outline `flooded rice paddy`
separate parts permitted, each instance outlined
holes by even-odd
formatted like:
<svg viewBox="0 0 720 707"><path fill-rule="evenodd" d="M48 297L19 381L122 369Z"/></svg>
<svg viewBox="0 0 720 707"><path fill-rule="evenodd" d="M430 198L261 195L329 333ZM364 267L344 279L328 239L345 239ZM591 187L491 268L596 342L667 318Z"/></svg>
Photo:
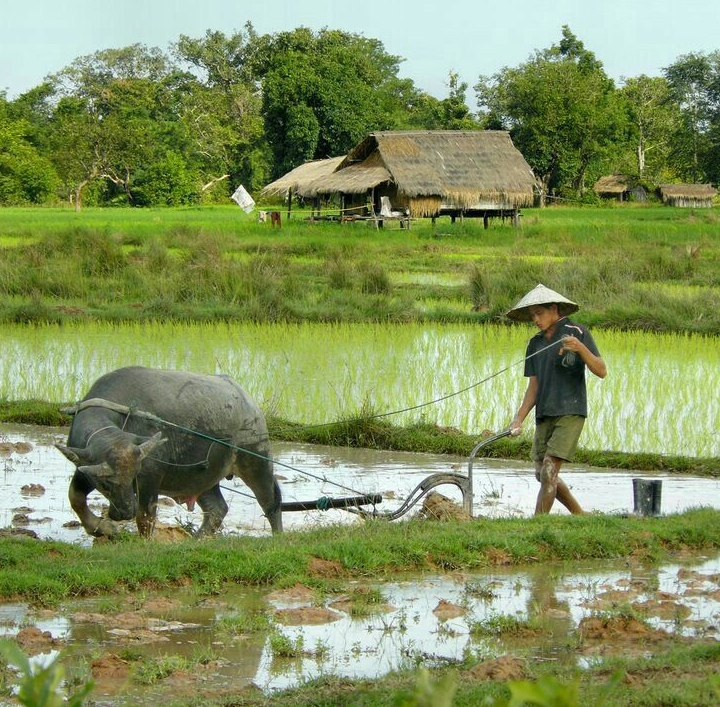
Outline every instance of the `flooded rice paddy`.
<svg viewBox="0 0 720 707"><path fill-rule="evenodd" d="M54 609L38 609L22 603L0 605L0 635L14 637L27 653L48 656L62 650L70 681L82 682L92 676L95 680L94 704L157 704L159 699L190 697L200 689L207 698L219 698L251 688L270 692L322 676L375 678L399 668L465 660L470 677L501 679L522 678L525 660L562 662L583 668L606 656L617 654L650 655L671 638L717 640L720 629L720 558L696 557L691 560L654 567L632 566L623 568L600 562L550 565L523 570L498 568L487 572L437 577L409 576L378 584L348 582L334 594L325 594L304 585L273 591L228 587L210 596L192 589L124 594L69 601Z"/></svg>
<svg viewBox="0 0 720 707"><path fill-rule="evenodd" d="M2 326L4 354L0 362L0 398L14 400L33 398L64 403L80 399L97 377L115 368L132 365L228 374L242 384L268 411L287 419L310 424L331 421L357 413L364 404L381 413L427 402L469 386L521 359L533 327L451 325L199 324L65 324L61 326ZM720 400L714 392L720 387L720 346L714 337L598 331L596 339L610 371L605 380L588 376L590 415L580 444L589 449L711 457L720 455ZM520 364L466 393L411 413L387 418L396 424L409 424L422 416L429 421L475 434L484 429L499 430L508 424L520 402L526 385Z"/></svg>
<svg viewBox="0 0 720 707"><path fill-rule="evenodd" d="M467 472L466 460L461 457L345 448L282 442L272 444L273 456L277 461L326 479L322 482L278 465L276 469L285 501L317 499L321 496L343 496L349 493L330 483L336 482L363 493L380 493L384 497L378 511L394 510L425 477L436 472ZM11 526L31 530L41 537L73 542L90 543L91 539L79 525L67 498L68 485L74 468L52 444L66 440L67 429L4 424L0 440L0 492L4 501L0 510L0 527ZM532 515L538 487L531 464L516 461L478 459L474 469L474 515L489 518ZM563 472L563 478L586 510L608 513L633 511L631 474L626 471L601 470L569 465ZM667 513L679 512L701 505L720 509L720 479L702 477L642 474L647 478L663 479L662 510ZM239 479L221 483L229 509L222 532L257 535L270 533L269 525L255 501L233 491L249 492ZM340 510L284 513L284 524L287 529L309 528L328 524L361 522L356 516ZM198 527L203 519L198 508L193 512L169 499L161 498L158 509L159 520L165 524ZM107 505L103 497L95 491L89 498L91 507L97 514ZM461 497L456 487L444 486L437 490L459 502ZM552 513L566 513L559 503Z"/></svg>

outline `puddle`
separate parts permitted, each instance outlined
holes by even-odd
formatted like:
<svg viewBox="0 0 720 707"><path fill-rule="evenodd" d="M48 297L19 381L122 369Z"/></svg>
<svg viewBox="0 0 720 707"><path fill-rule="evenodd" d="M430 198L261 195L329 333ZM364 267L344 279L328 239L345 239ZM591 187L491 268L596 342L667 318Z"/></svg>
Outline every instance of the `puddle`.
<svg viewBox="0 0 720 707"><path fill-rule="evenodd" d="M303 586L272 592L230 586L214 596L201 596L191 589L173 589L172 597L159 593L122 594L64 603L57 611L39 611L19 603L0 605L0 635L14 637L33 628L46 633L45 654L61 649L70 679L94 674L96 685L93 695L96 704L156 704L158 700L185 695L184 690L201 686L205 696L220 698L247 688L271 692L322 676L375 678L395 669L418 664L435 665L470 657L470 674L479 679L520 670L525 660L554 660L584 668L605 655L623 653L651 654L672 636L717 641L720 622L720 556L648 568L639 566L619 570L609 562L576 563L458 575L422 577L411 576L380 585L348 581L342 594L324 596ZM641 606L671 601L678 609L672 617L644 615ZM613 593L602 613L591 606Z"/></svg>
<svg viewBox="0 0 720 707"><path fill-rule="evenodd" d="M0 528L13 527L22 531L32 531L40 537L89 544L92 540L77 523L77 519L69 504L67 493L73 467L52 445L57 442L65 442L66 429L4 424L0 441L10 445L27 445L0 457L0 491L4 500L0 513ZM275 442L271 447L276 460L365 493L381 493L384 499L378 510L394 510L418 483L431 473L452 471L466 473L466 459L452 456L369 450ZM475 466L474 515L490 517L525 516L533 513L538 486L530 464L517 461L480 459ZM632 511L632 472L590 469L571 465L561 475L585 509L607 513ZM662 507L665 513L680 512L699 505L720 508L720 480L703 477L637 474L663 480ZM225 533L264 535L271 532L256 502L232 491L249 492L239 479L222 482L229 510L222 528ZM307 478L278 464L276 468L285 501L316 499L321 496L349 495L330 484ZM331 524L363 522L356 516L340 510L284 513L285 529L309 528ZM202 517L198 509L192 512L168 499L160 499L158 520L163 524L199 527ZM93 493L88 500L96 514L106 501L99 493ZM454 487L446 486L437 490L459 501L461 495ZM567 513L557 502L553 513Z"/></svg>

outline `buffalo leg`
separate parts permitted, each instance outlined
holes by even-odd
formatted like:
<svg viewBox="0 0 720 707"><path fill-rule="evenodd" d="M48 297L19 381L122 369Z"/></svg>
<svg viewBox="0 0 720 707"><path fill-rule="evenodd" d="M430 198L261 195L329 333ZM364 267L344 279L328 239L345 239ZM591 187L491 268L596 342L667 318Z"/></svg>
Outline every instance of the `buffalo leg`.
<svg viewBox="0 0 720 707"><path fill-rule="evenodd" d="M279 485L274 477L271 463L263 459L253 458L244 458L240 456L237 465L237 474L247 486L251 489L269 522L273 533L282 532L281 492Z"/></svg>
<svg viewBox="0 0 720 707"><path fill-rule="evenodd" d="M157 503L158 495L140 491L136 516L136 522L139 534L144 537L150 537L152 534L156 519Z"/></svg>
<svg viewBox="0 0 720 707"><path fill-rule="evenodd" d="M114 523L107 519L95 515L89 508L87 502L87 496L94 488L83 474L75 473L71 481L68 495L71 506L78 517L83 527L87 533L93 536L98 537L104 536L111 537L117 534L117 529Z"/></svg>
<svg viewBox="0 0 720 707"><path fill-rule="evenodd" d="M212 534L219 529L228 510L228 507L220 491L219 485L199 495L197 501L203 512L203 521L199 531L200 535Z"/></svg>

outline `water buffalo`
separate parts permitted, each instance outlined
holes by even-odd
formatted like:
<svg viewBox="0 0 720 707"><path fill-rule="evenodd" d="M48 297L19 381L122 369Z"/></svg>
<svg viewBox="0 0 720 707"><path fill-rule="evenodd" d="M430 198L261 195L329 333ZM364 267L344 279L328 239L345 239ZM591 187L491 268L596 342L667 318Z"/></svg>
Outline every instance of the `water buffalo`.
<svg viewBox="0 0 720 707"><path fill-rule="evenodd" d="M144 535L151 534L159 494L168 496L192 509L196 501L204 513L200 534L212 533L220 527L228 509L219 487L220 480L237 475L251 489L269 521L273 532L282 532L281 496L271 462L150 419L144 413L208 435L267 457L270 451L266 422L260 409L235 381L224 375L212 376L128 366L106 374L94 383L83 400L74 407L74 417L66 446L55 445L76 467L69 489L70 503L88 533L95 536L113 536L117 531L112 521L136 519L139 532ZM109 520L94 515L87 506L87 496L95 488L109 500Z"/></svg>

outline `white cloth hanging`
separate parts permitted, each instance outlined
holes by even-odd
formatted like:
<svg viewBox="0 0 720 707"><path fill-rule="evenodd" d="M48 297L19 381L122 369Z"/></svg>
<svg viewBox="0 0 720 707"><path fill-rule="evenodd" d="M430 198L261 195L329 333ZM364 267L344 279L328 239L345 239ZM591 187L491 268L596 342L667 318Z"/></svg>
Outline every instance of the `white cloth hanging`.
<svg viewBox="0 0 720 707"><path fill-rule="evenodd" d="M245 212L248 213L254 209L255 202L242 184L235 191L230 198L237 203L240 208Z"/></svg>

